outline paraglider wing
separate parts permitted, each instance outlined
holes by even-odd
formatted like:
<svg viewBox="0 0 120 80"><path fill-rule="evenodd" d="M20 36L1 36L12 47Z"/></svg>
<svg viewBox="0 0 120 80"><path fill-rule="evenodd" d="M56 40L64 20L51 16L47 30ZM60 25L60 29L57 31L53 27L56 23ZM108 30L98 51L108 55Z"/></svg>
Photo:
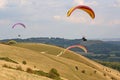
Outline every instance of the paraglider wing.
<svg viewBox="0 0 120 80"><path fill-rule="evenodd" d="M17 23L13 25L12 28L15 28L17 26L15 25L20 25L25 28L27 27L22 23Z"/></svg>
<svg viewBox="0 0 120 80"><path fill-rule="evenodd" d="M75 7L72 7L67 13L68 18L72 13L74 10L79 9L84 11L88 13L93 20L95 18L95 14L93 10L89 7L84 5L79 5Z"/></svg>
<svg viewBox="0 0 120 80"><path fill-rule="evenodd" d="M87 53L87 50L84 46L80 45L74 45L67 47L64 51L60 52L61 53L56 56L59 56L63 54L68 50L72 48L77 48L75 47L80 48L86 53Z"/></svg>
<svg viewBox="0 0 120 80"><path fill-rule="evenodd" d="M86 54L87 52L87 50L84 46L80 45L72 45L74 46L70 46L67 48L66 49L64 52L65 52L70 49L73 48L77 47L82 49Z"/></svg>

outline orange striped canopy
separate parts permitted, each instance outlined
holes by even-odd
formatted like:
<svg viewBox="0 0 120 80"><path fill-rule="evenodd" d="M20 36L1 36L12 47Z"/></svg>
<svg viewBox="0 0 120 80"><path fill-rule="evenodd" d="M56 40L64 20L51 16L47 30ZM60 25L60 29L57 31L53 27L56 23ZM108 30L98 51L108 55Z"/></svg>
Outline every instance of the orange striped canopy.
<svg viewBox="0 0 120 80"><path fill-rule="evenodd" d="M89 7L84 5L79 5L71 8L70 9L67 13L67 17L69 17L72 13L74 11L77 9L80 9L88 13L93 20L95 18L95 14L93 10Z"/></svg>

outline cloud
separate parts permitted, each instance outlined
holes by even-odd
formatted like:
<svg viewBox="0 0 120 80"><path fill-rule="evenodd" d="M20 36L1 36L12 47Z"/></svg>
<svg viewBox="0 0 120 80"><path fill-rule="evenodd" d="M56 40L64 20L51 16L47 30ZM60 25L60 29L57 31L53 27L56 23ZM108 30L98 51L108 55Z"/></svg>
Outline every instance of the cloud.
<svg viewBox="0 0 120 80"><path fill-rule="evenodd" d="M20 3L23 5L27 3L29 1L27 0L20 0Z"/></svg>
<svg viewBox="0 0 120 80"><path fill-rule="evenodd" d="M9 8L14 7L18 8L19 6L28 5L26 6L33 4L33 2L36 2L32 0L0 0L0 8L8 7Z"/></svg>
<svg viewBox="0 0 120 80"><path fill-rule="evenodd" d="M61 16L55 15L57 16L53 16L54 19L60 21L64 21L72 23L76 23L74 24L78 23L87 24L92 24L94 22L90 22L92 21L86 17L89 17L84 15L81 17L79 15L79 17L76 15L72 15L72 17Z"/></svg>
<svg viewBox="0 0 120 80"><path fill-rule="evenodd" d="M2 8L6 7L7 1L5 0L0 0L0 8Z"/></svg>
<svg viewBox="0 0 120 80"><path fill-rule="evenodd" d="M76 23L87 23L87 19L83 18L84 17L78 18L80 17L72 16L74 17L70 17L68 20L69 22Z"/></svg>
<svg viewBox="0 0 120 80"><path fill-rule="evenodd" d="M116 0L113 5L115 7L120 7L120 0Z"/></svg>
<svg viewBox="0 0 120 80"><path fill-rule="evenodd" d="M19 0L19 4L22 6L24 6L28 7L26 6L31 7L29 6L33 7L34 6L35 7L41 5L39 1L31 0ZM44 4L44 3L43 2L43 4Z"/></svg>
<svg viewBox="0 0 120 80"><path fill-rule="evenodd" d="M84 0L74 0L74 3L83 5L84 4L85 4Z"/></svg>
<svg viewBox="0 0 120 80"><path fill-rule="evenodd" d="M40 32L42 32L42 36L45 35L46 37L46 35L50 36L50 37L54 35L59 36L58 33L62 31L63 36L67 36L70 34L66 33L66 30L63 30L63 26L64 28L68 27L66 25L72 26L76 26L75 30L73 32L73 27L69 28L70 31L68 32L75 33L78 31L78 35L79 33L79 29L81 30L80 33L83 33L84 29L85 29L89 30L84 33L86 34L87 34L91 36L91 38L94 33L95 34L93 37L98 34L96 34L93 31L98 31L102 33L103 33L109 29L112 31L111 27L113 26L117 26L120 25L120 23L119 16L120 12L118 8L120 7L120 0L112 0L108 1L98 0L71 0L67 1L61 0L0 0L0 6L1 12L0 21L0 25L4 26L6 27L1 27L5 29L4 30L0 29L0 32L5 32L5 35L9 34L12 32L5 28L9 28L13 23L19 22L22 22L28 26L28 29L26 29L26 35L33 36L37 35L40 36L39 34L41 34ZM69 9L74 6L81 5L79 4L90 6L94 11L96 15L96 16L94 20L85 12L81 10L76 10L76 11L72 13L70 17L66 17L66 14ZM86 27L78 27L81 25ZM91 26L92 27L87 27L87 26ZM17 36L17 33L13 33L16 34ZM115 31L114 29L113 33ZM114 3L114 8L113 6ZM104 30L103 32L101 31ZM32 31L33 33L30 32ZM110 8L109 6L110 4ZM110 28L108 28L109 26ZM116 27L112 27L114 28ZM116 30L118 30L117 28ZM41 31L39 31L40 29ZM91 31L92 29L92 32ZM74 35L73 36L74 38ZM92 33L93 32L93 34Z"/></svg>
<svg viewBox="0 0 120 80"><path fill-rule="evenodd" d="M76 4L87 5L93 5L91 6L96 5L99 4L95 1L92 1L86 2L83 0L74 0L75 5Z"/></svg>
<svg viewBox="0 0 120 80"><path fill-rule="evenodd" d="M109 25L120 25L120 20L116 20L118 19L114 20L111 20L109 23Z"/></svg>
<svg viewBox="0 0 120 80"><path fill-rule="evenodd" d="M11 7L16 7L20 4L20 0L0 0L0 8Z"/></svg>
<svg viewBox="0 0 120 80"><path fill-rule="evenodd" d="M61 20L62 19L61 16L55 15L57 16L53 16L53 18L57 20Z"/></svg>
<svg viewBox="0 0 120 80"><path fill-rule="evenodd" d="M12 22L10 20L4 19L5 20L0 20L0 25L10 24Z"/></svg>

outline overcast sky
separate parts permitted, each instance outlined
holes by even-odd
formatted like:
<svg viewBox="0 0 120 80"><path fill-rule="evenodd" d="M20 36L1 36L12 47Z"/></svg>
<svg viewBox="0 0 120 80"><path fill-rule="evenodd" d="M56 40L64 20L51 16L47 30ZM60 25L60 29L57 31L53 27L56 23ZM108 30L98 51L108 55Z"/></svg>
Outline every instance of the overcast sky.
<svg viewBox="0 0 120 80"><path fill-rule="evenodd" d="M57 37L73 39L78 38L76 39L83 37L81 36L85 36L88 38L94 38L98 39L107 38L120 38L120 0L0 0L0 39L13 38L17 38L18 36L16 35L21 35L21 38L40 37ZM96 16L95 19L93 19L85 12L81 10L77 10L69 17L66 16L67 11L72 7L76 6L79 5L86 5L90 7L94 10ZM20 22L26 25L26 28L20 27L22 26L17 26L16 28L12 29L12 26L16 23L17 23Z"/></svg>

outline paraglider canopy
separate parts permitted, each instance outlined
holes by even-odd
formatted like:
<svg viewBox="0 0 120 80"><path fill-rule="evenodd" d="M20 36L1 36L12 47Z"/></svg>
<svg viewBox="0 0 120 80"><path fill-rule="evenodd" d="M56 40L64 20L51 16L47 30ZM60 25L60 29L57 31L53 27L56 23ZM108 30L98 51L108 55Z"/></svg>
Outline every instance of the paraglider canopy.
<svg viewBox="0 0 120 80"><path fill-rule="evenodd" d="M22 23L17 23L13 25L12 28L14 28L18 25L20 25L25 28L27 27Z"/></svg>
<svg viewBox="0 0 120 80"><path fill-rule="evenodd" d="M20 27L25 28L27 27L22 23L17 23L13 25L12 28L13 29L17 28L15 27L19 27L22 28ZM17 36L19 39L21 36L22 35L18 32L21 32L18 28L17 33L19 33Z"/></svg>
<svg viewBox="0 0 120 80"><path fill-rule="evenodd" d="M95 14L93 10L89 7L84 5L79 5L71 8L70 9L67 13L67 17L69 17L72 13L74 11L77 9L83 10L83 11L87 12L92 19L96 18L95 17Z"/></svg>
<svg viewBox="0 0 120 80"><path fill-rule="evenodd" d="M87 51L86 47L83 46L79 44L78 45L74 45L67 47L64 51L60 52L57 56L61 56L63 54L68 50L72 48L81 48L86 54L87 52Z"/></svg>

